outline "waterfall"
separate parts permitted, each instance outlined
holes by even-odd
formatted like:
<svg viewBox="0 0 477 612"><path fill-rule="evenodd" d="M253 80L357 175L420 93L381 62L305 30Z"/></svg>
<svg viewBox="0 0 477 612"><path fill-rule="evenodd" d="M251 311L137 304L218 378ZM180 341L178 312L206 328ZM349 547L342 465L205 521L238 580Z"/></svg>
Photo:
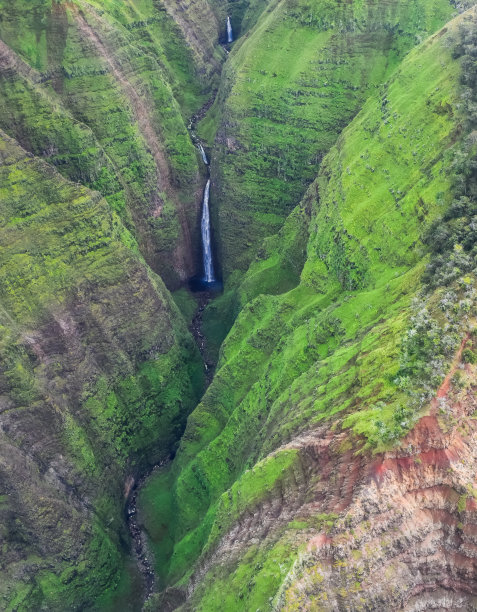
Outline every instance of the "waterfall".
<svg viewBox="0 0 477 612"><path fill-rule="evenodd" d="M233 41L233 32L230 18L228 15L227 20L227 41L228 43L232 43Z"/></svg>
<svg viewBox="0 0 477 612"><path fill-rule="evenodd" d="M204 149L201 143L199 143L198 146L199 151L201 155L203 161L205 165L209 165L209 163Z"/></svg>
<svg viewBox="0 0 477 612"><path fill-rule="evenodd" d="M210 184L210 179L208 179L204 192L201 226L203 256L204 272L204 281L207 283L211 283L215 282L215 278L212 255L211 242L210 221L209 206Z"/></svg>

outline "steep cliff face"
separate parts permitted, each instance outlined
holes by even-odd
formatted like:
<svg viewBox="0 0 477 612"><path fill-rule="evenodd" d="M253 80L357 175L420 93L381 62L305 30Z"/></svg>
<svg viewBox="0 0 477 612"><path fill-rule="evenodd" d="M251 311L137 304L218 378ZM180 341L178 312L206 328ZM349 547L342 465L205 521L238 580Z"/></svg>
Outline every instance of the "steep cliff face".
<svg viewBox="0 0 477 612"><path fill-rule="evenodd" d="M2 553L0 595L1 609L75 609L94 606L106 607L116 588L129 589L124 560L127 551L122 516L125 481L171 453L201 389L202 366L193 342L162 281L145 265L134 239L102 196L65 180L52 167L28 154L2 131L0 145L0 244L1 342L0 405L1 409L0 500Z"/></svg>
<svg viewBox="0 0 477 612"><path fill-rule="evenodd" d="M218 127L214 143L213 190L216 213L217 241L224 272L227 277L237 270L245 271L265 237L276 233L316 175L320 162L362 104L391 73L405 53L449 20L455 8L448 0L409 2L317 2L284 0L270 3L254 28L236 45L226 66L218 103L212 112ZM210 134L210 126L205 122L204 135Z"/></svg>
<svg viewBox="0 0 477 612"><path fill-rule="evenodd" d="M318 177L276 238L266 241L239 289L245 304L222 347L217 372L199 407L192 413L172 467L154 476L142 494L144 519L156 557L157 572L167 589L157 600L158 609L225 610L377 610L474 609L476 596L473 545L474 500L474 380L475 244L473 231L475 184L473 125L475 12L471 11L448 25L408 55L396 72L369 100L324 159ZM286 259L296 253L297 288L272 296L284 288L283 277L293 273Z"/></svg>
<svg viewBox="0 0 477 612"><path fill-rule="evenodd" d="M139 608L144 592L132 558L124 518L125 498L138 475L174 452L188 415L202 394L203 363L183 319L166 288L175 288L196 272L199 243L198 223L202 184L197 151L186 128L189 118L205 103L216 88L224 52L218 44L218 23L207 2L183 3L179 11L176 2L72 2L15 0L0 3L0 417L1 610L118 609Z"/></svg>
<svg viewBox="0 0 477 612"><path fill-rule="evenodd" d="M142 608L144 590L132 557L124 517L125 500L138 477L154 464L173 460L151 474L139 495L139 517L154 559L155 591L143 609L166 610L473 610L477 605L475 444L477 177L474 160L477 147L476 10L450 20L451 16L472 4L433 0L354 2L287 0L74 0L0 0L0 573L1 610L134 610ZM203 397L203 364L184 319L169 293L197 271L198 220L205 170L187 128L189 120L211 149L212 213L227 290L202 314L210 352L220 349L215 376ZM183 287L176 299L192 319L194 303ZM238 39L222 48L227 15Z"/></svg>
<svg viewBox="0 0 477 612"><path fill-rule="evenodd" d="M16 0L0 4L1 70L0 92L2 105L1 127L29 151L44 158L65 176L100 191L134 234L147 261L172 288L195 273L199 245L198 222L201 185L197 153L186 129L186 121L207 99L219 74L221 54L218 50L216 21L205 1L178 11L175 3L133 2L119 6L113 2L61 2ZM192 10L196 19L193 25L187 17Z"/></svg>

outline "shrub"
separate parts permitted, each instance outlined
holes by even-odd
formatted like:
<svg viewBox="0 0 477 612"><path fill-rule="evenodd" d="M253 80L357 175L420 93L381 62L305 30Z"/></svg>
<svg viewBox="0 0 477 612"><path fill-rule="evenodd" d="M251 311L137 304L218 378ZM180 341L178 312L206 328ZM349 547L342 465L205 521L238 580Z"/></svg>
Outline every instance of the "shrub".
<svg viewBox="0 0 477 612"><path fill-rule="evenodd" d="M457 389L463 389L465 385L465 382L460 371L456 371L452 377L451 382L453 386Z"/></svg>
<svg viewBox="0 0 477 612"><path fill-rule="evenodd" d="M477 353L470 349L471 348L466 348L463 352L463 353L462 357L464 362L467 363L473 364L477 363Z"/></svg>

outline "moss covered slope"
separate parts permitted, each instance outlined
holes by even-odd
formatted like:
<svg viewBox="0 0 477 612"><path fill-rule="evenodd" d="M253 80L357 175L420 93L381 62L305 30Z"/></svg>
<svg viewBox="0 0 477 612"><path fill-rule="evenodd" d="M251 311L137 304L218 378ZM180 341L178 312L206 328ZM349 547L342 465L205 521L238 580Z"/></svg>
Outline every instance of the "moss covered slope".
<svg viewBox="0 0 477 612"><path fill-rule="evenodd" d="M183 609L205 610L274 610L280 603L280 585L298 557L301 542L330 530L338 517L325 508L326 489L338 482L327 462L326 449L334 432L348 431L339 438L341 461L351 461L355 433L366 448L382 448L404 435L425 407L443 378L469 324L467 318L473 294L471 274L455 285L451 298L441 290L422 296L422 277L429 252L424 243L425 230L451 206L461 154L473 144L461 142L469 128L462 117L459 61L451 54L457 40L458 21L452 23L408 55L391 79L377 90L331 149L300 207L289 218L280 235L267 243L242 284L244 300L255 297L244 306L221 350L217 373L203 400L190 417L172 468L151 481L142 495L149 505L161 500L145 518L163 583L187 589L189 597ZM267 272L294 252L303 266L298 287L280 295L262 295ZM313 609L312 601L298 599L295 609ZM278 271L272 291L276 292L283 273ZM344 479L342 496L352 495ZM424 367L427 389L418 376ZM309 218L303 232L302 216ZM302 244L309 235L305 255ZM339 515L340 499L334 505Z"/></svg>
<svg viewBox="0 0 477 612"><path fill-rule="evenodd" d="M124 597L130 587L125 568L124 524L122 519L125 479L141 472L148 465L168 456L182 430L187 415L201 391L202 368L199 355L177 309L162 282L144 263L135 241L101 195L67 181L50 166L27 153L1 131L0 148L0 296L0 402L2 418L0 441L0 502L2 555L1 562L0 607L4 610L51 610L107 608L117 587Z"/></svg>
<svg viewBox="0 0 477 612"><path fill-rule="evenodd" d="M65 176L100 191L134 234L147 261L169 286L174 287L195 272L195 256L199 247L198 218L202 180L199 174L199 157L186 129L189 116L201 107L215 87L220 67L221 54L218 50L216 22L207 4L195 14L196 24L187 22L183 11L177 17L173 3L155 3L150 0L123 3L111 2L63 2L15 0L1 3L0 37L2 41L0 73L1 127L29 151L48 160ZM189 41L193 24L198 31L193 36L194 45Z"/></svg>
<svg viewBox="0 0 477 612"><path fill-rule="evenodd" d="M226 65L218 103L203 126L203 133L210 136L213 122L218 123L214 152L214 199L220 257L226 277L236 270L245 271L264 237L276 233L316 175L320 162L367 97L390 75L402 57L415 45L447 22L456 8L447 0L360 2L283 0L270 3L252 30L236 44Z"/></svg>

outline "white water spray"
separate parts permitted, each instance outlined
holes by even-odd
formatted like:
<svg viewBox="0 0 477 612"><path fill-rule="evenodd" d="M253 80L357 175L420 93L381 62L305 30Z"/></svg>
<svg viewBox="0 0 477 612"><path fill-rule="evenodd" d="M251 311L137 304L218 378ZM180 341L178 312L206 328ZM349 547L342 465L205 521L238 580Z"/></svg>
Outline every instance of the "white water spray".
<svg viewBox="0 0 477 612"><path fill-rule="evenodd" d="M209 165L209 163L204 149L201 143L199 143L198 146L199 151L201 155L203 161L205 165Z"/></svg>
<svg viewBox="0 0 477 612"><path fill-rule="evenodd" d="M211 243L210 218L209 207L210 185L210 180L208 179L204 192L201 226L204 272L204 282L211 283L215 282L215 278L212 254Z"/></svg>
<svg viewBox="0 0 477 612"><path fill-rule="evenodd" d="M233 41L233 31L230 18L228 15L227 20L227 41L228 43L232 43Z"/></svg>

